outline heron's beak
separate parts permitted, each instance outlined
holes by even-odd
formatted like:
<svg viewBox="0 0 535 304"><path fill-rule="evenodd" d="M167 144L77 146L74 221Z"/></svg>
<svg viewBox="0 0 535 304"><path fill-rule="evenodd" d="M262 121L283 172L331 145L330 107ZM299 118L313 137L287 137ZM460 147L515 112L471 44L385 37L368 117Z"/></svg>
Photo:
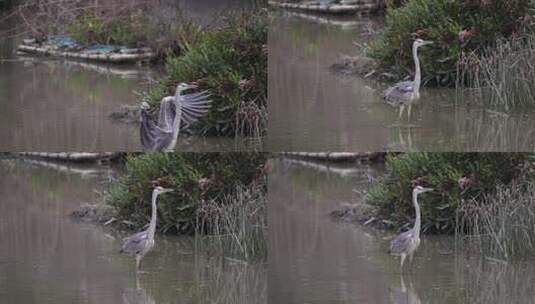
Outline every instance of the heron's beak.
<svg viewBox="0 0 535 304"><path fill-rule="evenodd" d="M171 189L166 189L162 190L162 193L172 192L175 190Z"/></svg>
<svg viewBox="0 0 535 304"><path fill-rule="evenodd" d="M432 188L424 188L422 192L422 193L432 191L434 191L434 189Z"/></svg>
<svg viewBox="0 0 535 304"><path fill-rule="evenodd" d="M423 41L425 42L421 45L430 45L435 43L432 41Z"/></svg>
<svg viewBox="0 0 535 304"><path fill-rule="evenodd" d="M198 86L193 84L188 84L187 87L187 89L194 89L198 88Z"/></svg>

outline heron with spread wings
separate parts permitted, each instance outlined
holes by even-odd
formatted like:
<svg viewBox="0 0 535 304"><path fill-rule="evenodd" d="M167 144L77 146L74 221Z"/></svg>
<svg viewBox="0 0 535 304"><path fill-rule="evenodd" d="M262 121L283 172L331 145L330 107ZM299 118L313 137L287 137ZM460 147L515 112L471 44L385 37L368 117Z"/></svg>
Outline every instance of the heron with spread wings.
<svg viewBox="0 0 535 304"><path fill-rule="evenodd" d="M211 105L210 94L206 91L197 93L183 94L184 91L197 88L196 85L181 83L177 86L175 96L168 96L163 98L160 104L160 108L157 122L152 118L149 111L151 106L146 102L141 103L141 117L140 136L142 145L146 150L153 151L173 151L176 145L180 130L186 129L209 111Z"/></svg>
<svg viewBox="0 0 535 304"><path fill-rule="evenodd" d="M418 48L427 45L432 44L433 42L420 39L416 39L413 44L412 50L415 67L415 75L413 81L406 81L400 82L384 91L383 96L386 103L391 105L400 107L399 118L401 118L403 114L404 109L408 104L408 120L410 117L412 103L420 98L421 72L420 61L418 55Z"/></svg>
<svg viewBox="0 0 535 304"><path fill-rule="evenodd" d="M393 255L400 256L400 267L402 271L403 265L406 258L408 256L411 262L415 252L419 246L420 242L421 220L421 213L417 198L419 194L427 192L434 190L430 188L425 188L421 186L416 186L413 190L412 197L413 203L415 210L415 222L413 228L400 234L394 239L391 241L389 253Z"/></svg>

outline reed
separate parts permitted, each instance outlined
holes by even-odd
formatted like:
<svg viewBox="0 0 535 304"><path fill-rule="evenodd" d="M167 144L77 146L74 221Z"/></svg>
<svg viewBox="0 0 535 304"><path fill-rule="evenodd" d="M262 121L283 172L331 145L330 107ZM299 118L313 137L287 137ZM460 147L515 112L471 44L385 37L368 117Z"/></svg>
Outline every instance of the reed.
<svg viewBox="0 0 535 304"><path fill-rule="evenodd" d="M464 201L459 207L457 219L457 238L468 246L477 248L483 255L503 260L509 260L518 258L535 256L535 183L528 182L497 186L494 193L485 195L481 198Z"/></svg>
<svg viewBox="0 0 535 304"><path fill-rule="evenodd" d="M488 48L479 55L472 53L462 54L457 71L458 77L457 87L458 93L469 92L473 94L457 94L462 98L465 95L476 98L495 107L508 110L518 107L535 107L535 38L532 34L520 38L498 40L494 47Z"/></svg>
<svg viewBox="0 0 535 304"><path fill-rule="evenodd" d="M234 193L225 195L220 201L211 200L202 203L197 212L196 235L201 236L209 247L218 251L223 255L238 259L247 261L251 260L264 259L267 257L267 205L266 188L265 184L258 184L247 187L243 186L237 186Z"/></svg>

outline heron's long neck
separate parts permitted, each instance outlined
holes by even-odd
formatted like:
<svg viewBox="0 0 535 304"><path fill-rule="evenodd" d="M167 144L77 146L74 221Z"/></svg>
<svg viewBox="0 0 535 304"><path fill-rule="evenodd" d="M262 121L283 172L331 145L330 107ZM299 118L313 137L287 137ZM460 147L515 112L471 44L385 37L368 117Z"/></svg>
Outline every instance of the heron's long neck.
<svg viewBox="0 0 535 304"><path fill-rule="evenodd" d="M413 46L413 56L415 67L414 86L414 92L419 92L419 90L421 83L421 73L420 62L418 56L418 48L415 44L415 46Z"/></svg>
<svg viewBox="0 0 535 304"><path fill-rule="evenodd" d="M177 90L174 98L175 112L175 117L173 121L173 130L172 128L173 135L171 143L168 149L168 150L172 151L175 148L177 141L180 128L181 116L182 112L181 107L181 100L180 102L181 94L181 90Z"/></svg>
<svg viewBox="0 0 535 304"><path fill-rule="evenodd" d="M152 198L152 207L151 220L149 226L148 232L150 237L153 238L155 233L156 228L157 214L157 208L156 203L157 197L158 195L156 191L153 191Z"/></svg>
<svg viewBox="0 0 535 304"><path fill-rule="evenodd" d="M413 202L416 216L414 226L415 235L419 238L421 226L421 213L420 208L417 201L417 193L413 192Z"/></svg>
<svg viewBox="0 0 535 304"><path fill-rule="evenodd" d="M170 144L169 145L166 150L167 152L172 151L175 149L176 143L178 139L178 133L180 133L180 121L182 118L182 104L180 101L180 99L182 95L182 91L177 89L176 92L173 103L175 107L175 118L173 121L173 137Z"/></svg>

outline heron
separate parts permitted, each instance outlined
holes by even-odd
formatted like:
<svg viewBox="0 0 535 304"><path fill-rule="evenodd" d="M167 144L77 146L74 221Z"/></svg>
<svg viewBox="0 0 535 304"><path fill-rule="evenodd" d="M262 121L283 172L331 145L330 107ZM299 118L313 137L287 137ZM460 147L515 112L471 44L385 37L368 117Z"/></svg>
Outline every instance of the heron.
<svg viewBox="0 0 535 304"><path fill-rule="evenodd" d="M199 86L191 84L181 83L177 85L176 91L174 96L167 96L162 99L158 116L158 121L154 121L149 113L150 105L146 102L141 103L141 117L140 136L142 145L146 150L153 151L173 151L176 145L180 129L185 129L207 113L211 106L211 101L207 98L211 95L206 91L198 93L183 94L184 90L195 89Z"/></svg>
<svg viewBox="0 0 535 304"><path fill-rule="evenodd" d="M155 243L154 239L156 227L157 215L157 204L156 204L158 196L161 194L174 191L171 189L167 189L160 186L156 186L152 192L151 211L151 218L148 229L137 233L128 237L124 239L119 253L123 253L135 256L136 262L136 270L138 272L141 260L153 247Z"/></svg>
<svg viewBox="0 0 535 304"><path fill-rule="evenodd" d="M413 228L400 234L394 239L390 242L390 247L389 254L400 256L400 267L402 271L403 265L406 258L408 256L411 262L414 253L417 249L420 243L421 217L421 213L417 198L419 194L434 190L431 188L425 188L421 186L416 186L413 190L412 197L413 203L415 210L415 220Z"/></svg>
<svg viewBox="0 0 535 304"><path fill-rule="evenodd" d="M431 41L425 41L421 39L416 39L413 44L412 51L415 68L414 81L406 81L400 82L389 88L384 91L383 96L384 100L389 104L393 106L400 106L399 118L401 118L406 105L408 105L408 117L410 120L410 115L412 103L420 98L420 94L419 92L421 84L421 72L420 61L418 55L418 48L427 45L434 43Z"/></svg>

